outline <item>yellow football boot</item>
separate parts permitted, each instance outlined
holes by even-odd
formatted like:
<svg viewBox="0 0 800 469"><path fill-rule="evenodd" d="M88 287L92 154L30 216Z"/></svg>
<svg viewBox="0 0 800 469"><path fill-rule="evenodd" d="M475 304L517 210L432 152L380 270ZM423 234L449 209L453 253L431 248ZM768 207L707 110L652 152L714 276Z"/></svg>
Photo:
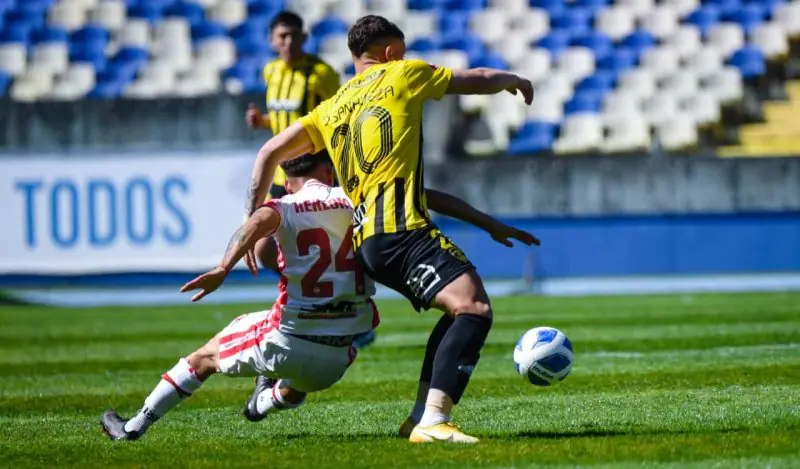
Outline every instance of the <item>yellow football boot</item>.
<svg viewBox="0 0 800 469"><path fill-rule="evenodd" d="M435 425L424 427L417 425L412 431L409 437L410 443L422 443L441 442L450 443L473 444L478 443L479 439L475 437L463 433L458 426L450 422L446 422Z"/></svg>
<svg viewBox="0 0 800 469"><path fill-rule="evenodd" d="M416 424L409 415L402 423L398 433L400 437L405 438L409 438L413 430L417 424Z"/></svg>

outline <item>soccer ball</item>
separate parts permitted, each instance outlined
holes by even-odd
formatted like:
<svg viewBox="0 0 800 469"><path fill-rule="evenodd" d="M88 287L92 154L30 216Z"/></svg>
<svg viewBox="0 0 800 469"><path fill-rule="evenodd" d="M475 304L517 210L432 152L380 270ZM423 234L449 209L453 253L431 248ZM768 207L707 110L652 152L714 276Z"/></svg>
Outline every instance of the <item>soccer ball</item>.
<svg viewBox="0 0 800 469"><path fill-rule="evenodd" d="M531 383L538 386L548 386L564 379L571 372L573 357L572 344L565 334L557 329L549 327L538 327L529 330L518 340L514 350L514 361L517 372Z"/></svg>

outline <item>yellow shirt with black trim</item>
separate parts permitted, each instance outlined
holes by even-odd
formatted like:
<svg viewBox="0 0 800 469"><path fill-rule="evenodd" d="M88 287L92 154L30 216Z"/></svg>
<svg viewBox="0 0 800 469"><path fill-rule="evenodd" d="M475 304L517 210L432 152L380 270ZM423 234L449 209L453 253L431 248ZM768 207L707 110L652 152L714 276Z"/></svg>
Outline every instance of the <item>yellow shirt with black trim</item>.
<svg viewBox="0 0 800 469"><path fill-rule="evenodd" d="M323 101L334 95L340 86L340 78L337 72L329 65L314 55L304 55L300 60L290 66L279 58L265 65L263 69L263 75L266 86L266 105L272 133L276 135L301 117L308 114ZM274 180L274 184L282 186L285 180L285 173L278 167Z"/></svg>
<svg viewBox="0 0 800 469"><path fill-rule="evenodd" d="M421 228L430 223L424 189L422 117L424 101L442 99L452 77L452 70L433 66L421 60L400 60L372 66L343 85L332 98L322 103L300 121L310 136L316 152L327 148L335 164L339 181L356 207L354 217L354 239L356 247L373 234L394 233Z"/></svg>

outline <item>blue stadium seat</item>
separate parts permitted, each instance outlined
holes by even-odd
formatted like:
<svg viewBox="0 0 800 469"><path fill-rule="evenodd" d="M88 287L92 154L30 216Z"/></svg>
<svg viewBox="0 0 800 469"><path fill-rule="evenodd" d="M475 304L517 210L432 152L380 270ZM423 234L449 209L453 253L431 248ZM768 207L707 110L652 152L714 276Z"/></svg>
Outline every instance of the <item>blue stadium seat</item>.
<svg viewBox="0 0 800 469"><path fill-rule="evenodd" d="M441 49L452 50L459 50L464 52L467 56L469 63L474 63L481 59L486 52L486 48L482 40L476 36L469 34L467 34L461 37L443 41L441 45Z"/></svg>
<svg viewBox="0 0 800 469"><path fill-rule="evenodd" d="M152 23L155 23L163 17L163 6L151 3L137 3L128 7L128 17L133 18L138 18L146 20Z"/></svg>
<svg viewBox="0 0 800 469"><path fill-rule="evenodd" d="M24 16L32 16L45 17L47 10L54 3L54 0L25 0L17 2L15 10Z"/></svg>
<svg viewBox="0 0 800 469"><path fill-rule="evenodd" d="M246 58L241 59L224 73L224 78L235 78L241 81L245 92L256 91L263 87L262 68L264 64L262 61L256 58Z"/></svg>
<svg viewBox="0 0 800 469"><path fill-rule="evenodd" d="M751 32L753 28L764 22L769 12L767 10L763 5L756 3L749 3L742 5L727 17L733 22L739 24L746 33Z"/></svg>
<svg viewBox="0 0 800 469"><path fill-rule="evenodd" d="M346 75L350 75L352 76L356 74L356 70L354 64L350 63L345 68L345 73Z"/></svg>
<svg viewBox="0 0 800 469"><path fill-rule="evenodd" d="M535 44L537 46L548 50L554 58L558 57L565 49L569 47L570 39L569 32L562 30L555 29L550 31L547 35L538 40Z"/></svg>
<svg viewBox="0 0 800 469"><path fill-rule="evenodd" d="M613 89L614 85L615 77L611 72L597 71L596 73L581 80L575 88L575 93L584 93L584 92L597 94L603 96Z"/></svg>
<svg viewBox="0 0 800 469"><path fill-rule="evenodd" d="M253 37L258 38L267 38L269 35L269 28L268 21L258 18L254 19L250 17L247 21L236 27L231 30L230 35L232 39L236 40Z"/></svg>
<svg viewBox="0 0 800 469"><path fill-rule="evenodd" d="M731 15L741 8L743 1L741 0L706 0L705 4L716 6L719 10L721 15L721 19L727 21L729 20Z"/></svg>
<svg viewBox="0 0 800 469"><path fill-rule="evenodd" d="M428 10L444 8L446 5L448 0L408 0L407 5L408 9L413 10Z"/></svg>
<svg viewBox="0 0 800 469"><path fill-rule="evenodd" d="M338 18L328 18L320 21L313 26L310 33L315 37L320 39L335 34L347 34L348 28L348 24L344 21Z"/></svg>
<svg viewBox="0 0 800 469"><path fill-rule="evenodd" d="M512 138L507 152L511 155L522 155L541 152L550 150L554 143L558 126L555 124L547 122L530 121L525 123L516 135Z"/></svg>
<svg viewBox="0 0 800 469"><path fill-rule="evenodd" d="M139 68L148 62L149 58L149 52L144 49L129 46L121 48L108 64L112 72L116 71L121 74L127 73L131 73L131 79Z"/></svg>
<svg viewBox="0 0 800 469"><path fill-rule="evenodd" d="M122 93L125 83L118 81L98 81L95 87L88 95L90 98L99 99L111 99L118 98Z"/></svg>
<svg viewBox="0 0 800 469"><path fill-rule="evenodd" d="M99 26L92 25L88 25L74 32L70 36L70 41L74 43L89 43L96 42L104 44L108 42L110 35L107 30Z"/></svg>
<svg viewBox="0 0 800 469"><path fill-rule="evenodd" d="M602 95L594 91L586 91L582 92L577 92L564 106L564 111L565 115L569 115L579 113L599 113L601 109L602 99Z"/></svg>
<svg viewBox="0 0 800 469"><path fill-rule="evenodd" d="M34 28L32 24L25 22L16 22L12 19L0 33L0 43L12 42L25 44L26 45L30 44Z"/></svg>
<svg viewBox="0 0 800 469"><path fill-rule="evenodd" d="M439 20L439 31L445 40L458 38L467 34L468 28L469 16L467 13L459 12L452 12L448 11L441 14Z"/></svg>
<svg viewBox="0 0 800 469"><path fill-rule="evenodd" d="M720 10L716 5L705 5L691 13L686 18L686 23L691 24L697 27L704 36L714 25L716 25L720 20L721 15Z"/></svg>
<svg viewBox="0 0 800 469"><path fill-rule="evenodd" d="M253 20L255 19L264 21L267 28L272 19L284 8L281 6L276 6L276 4L266 1L251 1L248 5L248 20Z"/></svg>
<svg viewBox="0 0 800 469"><path fill-rule="evenodd" d="M745 46L734 53L729 60L730 65L737 67L744 79L749 79L758 77L762 75L766 72L766 63L764 55L761 50L753 46Z"/></svg>
<svg viewBox="0 0 800 469"><path fill-rule="evenodd" d="M564 0L530 0L529 5L533 7L542 9L546 11L552 16L561 12L566 8Z"/></svg>
<svg viewBox="0 0 800 469"><path fill-rule="evenodd" d="M14 6L15 4L15 0L0 0L0 25L4 24L3 23L3 18L6 12L10 11Z"/></svg>
<svg viewBox="0 0 800 469"><path fill-rule="evenodd" d="M637 61L637 55L635 51L625 47L618 47L608 55L602 58L597 61L597 69L611 74L617 79L621 73L635 66Z"/></svg>
<svg viewBox="0 0 800 469"><path fill-rule="evenodd" d="M223 37L228 35L228 31L225 25L212 21L208 21L196 25L191 28L192 40L197 41L214 37Z"/></svg>
<svg viewBox="0 0 800 469"><path fill-rule="evenodd" d="M265 38L249 37L238 40L235 42L237 53L239 57L259 57L263 58L268 57L274 54L271 47Z"/></svg>
<svg viewBox="0 0 800 469"><path fill-rule="evenodd" d="M46 27L34 33L34 39L36 43L45 42L69 42L69 33L65 30L60 28L50 27Z"/></svg>
<svg viewBox="0 0 800 469"><path fill-rule="evenodd" d="M641 53L655 46L657 41L653 35L646 31L642 30L637 30L622 39L622 45L628 48L635 53L637 57L641 55Z"/></svg>
<svg viewBox="0 0 800 469"><path fill-rule="evenodd" d="M572 45L586 47L592 50L597 60L601 60L613 52L614 48L613 41L606 35L600 32L589 32L574 38L571 41Z"/></svg>
<svg viewBox="0 0 800 469"><path fill-rule="evenodd" d="M45 26L46 16L44 12L33 10L25 10L15 9L7 13L5 19L5 23L10 26L24 24L28 25L33 29L39 29Z"/></svg>
<svg viewBox="0 0 800 469"><path fill-rule="evenodd" d="M469 63L470 68L474 68L483 67L504 70L509 70L509 66L505 59L501 55L494 52L488 52Z"/></svg>
<svg viewBox="0 0 800 469"><path fill-rule="evenodd" d="M69 58L71 62L83 62L92 64L96 71L101 72L105 70L107 63L107 58L105 52L105 45L97 43L90 43L88 44L70 44L70 49Z"/></svg>
<svg viewBox="0 0 800 469"><path fill-rule="evenodd" d="M591 32L592 24L592 14L591 10L578 7L572 7L551 15L551 27L568 31L571 37L576 37L585 35Z"/></svg>
<svg viewBox="0 0 800 469"><path fill-rule="evenodd" d="M309 54L319 54L320 43L319 38L313 36L309 36L304 44L303 50Z"/></svg>
<svg viewBox="0 0 800 469"><path fill-rule="evenodd" d="M408 47L409 50L420 53L424 53L436 51L441 49L442 43L441 39L437 37L432 38L419 38L414 40Z"/></svg>
<svg viewBox="0 0 800 469"><path fill-rule="evenodd" d="M203 7L195 3L184 1L180 1L168 7L164 11L164 15L170 17L172 16L185 18L192 26L199 24L205 21L205 15Z"/></svg>
<svg viewBox="0 0 800 469"><path fill-rule="evenodd" d="M0 71L0 96L4 96L12 80L12 79L11 75L7 74L2 71Z"/></svg>
<svg viewBox="0 0 800 469"><path fill-rule="evenodd" d="M445 7L450 11L454 10L457 11L471 11L480 10L486 8L487 4L487 0L450 0L446 2Z"/></svg>
<svg viewBox="0 0 800 469"><path fill-rule="evenodd" d="M589 9L592 13L596 13L601 10L604 9L609 2L606 0L575 0L574 5L585 8Z"/></svg>

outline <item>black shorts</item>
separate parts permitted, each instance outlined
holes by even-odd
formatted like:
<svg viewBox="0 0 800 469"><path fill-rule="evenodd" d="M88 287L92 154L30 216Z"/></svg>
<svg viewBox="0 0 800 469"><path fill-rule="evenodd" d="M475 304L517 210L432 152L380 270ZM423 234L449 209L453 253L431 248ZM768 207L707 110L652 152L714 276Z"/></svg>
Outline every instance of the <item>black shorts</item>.
<svg viewBox="0 0 800 469"><path fill-rule="evenodd" d="M388 234L377 234L367 238L356 251L356 255L364 267L366 274L376 281L400 293L410 300L416 310L429 309L435 297L440 291L463 273L475 269L461 250L433 224L426 227L414 230Z"/></svg>
<svg viewBox="0 0 800 469"><path fill-rule="evenodd" d="M284 186L280 185L273 184L270 189L269 194L271 199L275 200L280 198L288 194Z"/></svg>

